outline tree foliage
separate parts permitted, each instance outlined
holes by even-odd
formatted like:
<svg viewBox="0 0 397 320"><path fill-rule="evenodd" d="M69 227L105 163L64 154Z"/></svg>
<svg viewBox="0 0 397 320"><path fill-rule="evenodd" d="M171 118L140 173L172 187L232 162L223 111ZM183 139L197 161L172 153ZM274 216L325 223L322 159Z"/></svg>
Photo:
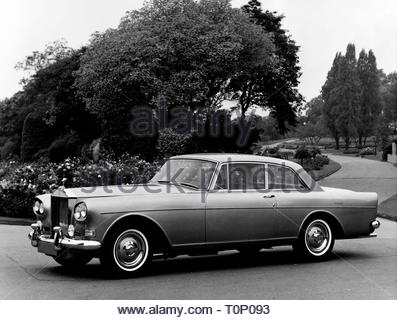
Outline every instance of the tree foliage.
<svg viewBox="0 0 397 320"><path fill-rule="evenodd" d="M143 105L151 107L155 112L158 108L158 101L165 100L169 110L178 107L186 107L193 111L204 112L218 108L225 96L230 79L238 73L251 72L257 67L271 64L274 47L269 35L259 26L253 24L241 10L232 8L228 0L209 1L177 0L168 1L155 0L146 4L142 9L130 12L123 18L119 27L94 36L83 58L76 83L80 93L85 99L88 108L97 115L101 121L105 145L121 151L131 150L139 139L128 133L129 127L128 119L132 120L131 111Z"/></svg>
<svg viewBox="0 0 397 320"><path fill-rule="evenodd" d="M299 48L283 28L281 23L284 16L267 10L263 11L259 0L250 0L247 5L243 6L243 10L248 13L252 21L263 28L267 33L272 35L275 48L272 67L270 69L267 64L256 66L251 64L254 69L249 70L240 74L232 80L231 85L234 90L238 92L241 113L244 114L249 107L253 105L257 105L270 110L273 117L277 119L280 132L285 134L288 130L288 125L296 126L296 113L297 109L302 103L303 99L297 88L299 82L300 72L298 52Z"/></svg>
<svg viewBox="0 0 397 320"><path fill-rule="evenodd" d="M321 139L328 134L328 131L325 124L323 114L324 102L321 96L319 96L314 98L307 103L304 108L306 115L299 118L299 124L296 129L296 133L300 139L307 141L305 142L312 145L318 145Z"/></svg>
<svg viewBox="0 0 397 320"><path fill-rule="evenodd" d="M360 92L359 105L357 115L357 130L359 145L361 146L363 142L365 143L366 138L370 136L375 132L377 120L381 110L380 82L375 56L371 49L367 54L364 49L360 53L357 65L357 69L360 85Z"/></svg>
<svg viewBox="0 0 397 320"><path fill-rule="evenodd" d="M376 65L376 58L371 50L368 54L362 49L357 62L354 44L349 44L346 50L346 54L337 53L326 81L322 88L322 96L325 102L323 111L325 123L334 137L338 149L339 147L339 137L344 138L346 148L350 145L352 138L357 136L359 147L367 137L374 134L377 122L377 118L381 111L381 101L379 81L379 72Z"/></svg>
<svg viewBox="0 0 397 320"><path fill-rule="evenodd" d="M22 160L29 160L36 155L41 157L53 154L57 155L56 159L50 160L58 160L61 142L70 141L69 146L63 144L65 157L71 149L80 150L83 144L91 142L99 133L95 117L87 111L83 99L77 96L74 86L74 72L79 68L81 55L85 50L67 50L59 46L47 46L43 53L35 52L19 65L24 66L29 70L34 70L34 74L29 77L25 83L22 91L0 103L0 135L4 140L1 148L2 158L14 157L20 154ZM58 152L51 152L51 146L57 139L61 140L56 144ZM65 136L74 136L73 148L71 140L65 139Z"/></svg>
<svg viewBox="0 0 397 320"><path fill-rule="evenodd" d="M231 7L230 0L149 0L141 9L129 12L123 17L119 26L101 33L95 33L86 47L71 49L63 39L49 44L41 51L35 51L15 67L26 71L28 76L23 81L23 90L11 98L0 101L0 153L2 158L22 156L24 160L49 157L52 161L59 161L68 156L77 156L86 152L95 139L102 149L118 155L127 153L144 156L149 161L159 156L158 142L160 129L159 112L161 101L165 101L167 118L173 120L175 110L182 107L192 113L195 120L202 120L208 136L204 137L194 132L198 128L192 128L192 143L190 147L197 151L207 150L248 152L250 145L238 145L239 133L240 117L236 118L231 127L237 132L226 137L221 129L216 136L211 135L213 123L208 120L212 113L220 110L225 99L237 99L244 118L250 106L255 105L269 110L277 123L268 127L284 133L289 125L295 125L295 112L302 100L296 89L300 73L297 55L298 48L281 25L283 17L274 12L262 11L259 2L251 1L241 9ZM148 107L153 117L153 133L146 136L139 136L131 132L131 124L141 107ZM253 135L246 140L251 145L258 137L262 129L247 130Z"/></svg>

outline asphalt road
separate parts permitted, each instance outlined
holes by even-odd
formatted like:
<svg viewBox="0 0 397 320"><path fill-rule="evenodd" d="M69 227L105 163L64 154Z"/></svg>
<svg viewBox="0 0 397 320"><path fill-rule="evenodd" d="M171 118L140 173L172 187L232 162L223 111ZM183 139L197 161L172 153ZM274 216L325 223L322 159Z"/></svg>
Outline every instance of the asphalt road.
<svg viewBox="0 0 397 320"><path fill-rule="evenodd" d="M217 256L191 257L182 256L174 259L154 261L147 275L133 279L111 279L104 272L97 259L81 269L66 270L59 266L50 258L38 253L31 247L27 237L29 227L0 225L0 299L397 299L397 222L380 219L382 224L378 238L347 240L337 241L334 248L335 256L328 261L316 263L302 263L295 256L290 247L283 247L262 251L256 258L246 259L234 251L227 251ZM337 173L324 181L325 185L342 186L353 188L362 188L366 181L387 197L390 174L385 173L385 179L378 179L369 175L358 183L349 182L370 170L364 166L377 167L377 164L358 159L359 165L347 165ZM341 159L349 163L353 160ZM359 171L354 174L355 167ZM383 168L378 173L383 174ZM384 182L387 186L381 187Z"/></svg>
<svg viewBox="0 0 397 320"><path fill-rule="evenodd" d="M341 164L342 168L338 171L330 176L320 181L320 184L325 186L349 189L354 191L373 192L378 192L379 202L380 203L397 193L397 168L390 163L356 157L341 156L333 155L327 155L333 160Z"/></svg>

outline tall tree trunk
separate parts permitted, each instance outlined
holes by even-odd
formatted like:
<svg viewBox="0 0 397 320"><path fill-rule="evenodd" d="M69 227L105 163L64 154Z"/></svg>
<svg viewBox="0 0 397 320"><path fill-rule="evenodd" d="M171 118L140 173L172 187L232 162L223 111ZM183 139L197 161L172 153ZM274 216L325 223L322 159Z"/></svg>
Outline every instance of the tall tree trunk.
<svg viewBox="0 0 397 320"><path fill-rule="evenodd" d="M348 135L344 137L345 143L345 149L346 151L349 147L350 143L350 135L349 137Z"/></svg>
<svg viewBox="0 0 397 320"><path fill-rule="evenodd" d="M362 146L362 140L363 138L361 134L359 134L358 139L358 147L361 148Z"/></svg>
<svg viewBox="0 0 397 320"><path fill-rule="evenodd" d="M340 146L339 145L339 136L334 136L335 142L336 150L339 150Z"/></svg>

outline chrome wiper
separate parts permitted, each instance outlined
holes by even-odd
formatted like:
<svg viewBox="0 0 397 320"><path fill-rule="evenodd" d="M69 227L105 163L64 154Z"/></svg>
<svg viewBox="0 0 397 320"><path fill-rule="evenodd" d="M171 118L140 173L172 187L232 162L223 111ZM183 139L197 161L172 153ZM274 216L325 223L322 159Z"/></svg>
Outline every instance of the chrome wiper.
<svg viewBox="0 0 397 320"><path fill-rule="evenodd" d="M183 182L179 184L183 186L191 187L198 190L201 189L197 186L189 183L188 183Z"/></svg>

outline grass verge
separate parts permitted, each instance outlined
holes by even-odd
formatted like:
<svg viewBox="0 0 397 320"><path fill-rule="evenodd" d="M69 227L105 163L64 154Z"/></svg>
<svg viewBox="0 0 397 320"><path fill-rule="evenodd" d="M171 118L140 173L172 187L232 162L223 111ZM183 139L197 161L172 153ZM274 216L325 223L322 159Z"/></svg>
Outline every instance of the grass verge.
<svg viewBox="0 0 397 320"><path fill-rule="evenodd" d="M397 221L397 194L396 194L381 203L378 208L378 216L385 218L390 220Z"/></svg>
<svg viewBox="0 0 397 320"><path fill-rule="evenodd" d="M324 165L320 170L312 170L311 173L315 180L318 181L324 178L329 176L338 171L341 167L341 165L337 162L330 159L330 161L328 165Z"/></svg>

